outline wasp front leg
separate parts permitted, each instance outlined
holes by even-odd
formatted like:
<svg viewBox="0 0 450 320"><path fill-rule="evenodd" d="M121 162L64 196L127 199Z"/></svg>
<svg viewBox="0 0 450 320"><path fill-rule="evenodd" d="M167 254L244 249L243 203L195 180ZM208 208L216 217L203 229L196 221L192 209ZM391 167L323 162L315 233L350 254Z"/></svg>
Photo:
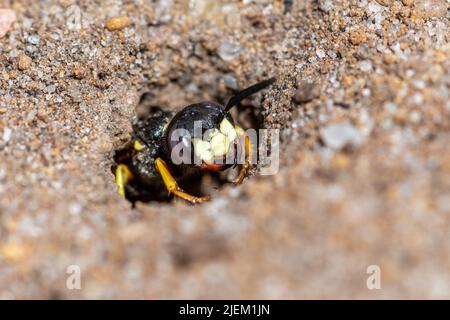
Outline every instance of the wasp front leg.
<svg viewBox="0 0 450 320"><path fill-rule="evenodd" d="M243 129L239 127L235 127L236 131L239 137L244 140L245 159L244 162L241 167L239 174L233 181L234 184L237 185L241 184L246 177L247 177L251 167L251 156L252 144L251 144L249 136L245 133Z"/></svg>
<svg viewBox="0 0 450 320"><path fill-rule="evenodd" d="M118 193L124 197L125 197L125 195L126 185L134 178L133 175L127 166L123 164L119 164L115 172L115 179L116 183L119 187Z"/></svg>
<svg viewBox="0 0 450 320"><path fill-rule="evenodd" d="M124 197L126 196L126 187L129 182L134 179L134 177L132 173L128 167L124 164L119 164L116 169L115 172L115 181L119 188L118 193ZM127 157L131 157L132 156L137 152L141 151L144 148L142 144L137 140L135 140L132 146L122 160L123 160Z"/></svg>
<svg viewBox="0 0 450 320"><path fill-rule="evenodd" d="M156 170L158 171L162 178L166 188L168 190L169 194L173 194L178 197L183 199L193 204L200 203L211 200L210 196L199 197L191 195L183 191L178 185L176 181L172 175L166 163L161 158L157 158L155 162Z"/></svg>

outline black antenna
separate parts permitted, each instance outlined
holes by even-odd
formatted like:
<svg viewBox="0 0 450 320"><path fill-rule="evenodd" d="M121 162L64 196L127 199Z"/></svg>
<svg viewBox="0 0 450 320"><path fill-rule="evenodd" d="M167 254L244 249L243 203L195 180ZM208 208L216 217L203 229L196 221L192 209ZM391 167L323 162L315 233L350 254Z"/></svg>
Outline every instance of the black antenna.
<svg viewBox="0 0 450 320"><path fill-rule="evenodd" d="M275 82L276 78L274 77L260 82L245 89L239 92L230 99L225 108L228 111L233 107L239 103L239 102L253 94L269 86Z"/></svg>

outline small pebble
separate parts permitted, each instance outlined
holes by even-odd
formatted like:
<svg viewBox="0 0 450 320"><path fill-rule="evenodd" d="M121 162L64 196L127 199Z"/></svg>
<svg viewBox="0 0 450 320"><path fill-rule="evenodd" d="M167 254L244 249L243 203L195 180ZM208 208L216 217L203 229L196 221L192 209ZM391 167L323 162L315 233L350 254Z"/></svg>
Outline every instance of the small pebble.
<svg viewBox="0 0 450 320"><path fill-rule="evenodd" d="M388 103L385 103L384 108L387 112L391 114L395 114L398 109L398 106L394 103L390 102L386 102Z"/></svg>
<svg viewBox="0 0 450 320"><path fill-rule="evenodd" d="M357 30L350 33L350 35L349 40L351 44L356 45L366 42L367 38L365 34L360 30Z"/></svg>
<svg viewBox="0 0 450 320"><path fill-rule="evenodd" d="M112 18L107 21L105 27L110 31L115 31L123 29L131 25L132 22L130 18L124 15L120 16L117 16Z"/></svg>
<svg viewBox="0 0 450 320"><path fill-rule="evenodd" d="M239 89L238 88L238 84L236 78L231 74L225 74L224 77L225 84L227 88L235 90Z"/></svg>
<svg viewBox="0 0 450 320"><path fill-rule="evenodd" d="M55 92L56 90L56 86L54 85L50 85L46 87L46 91L50 94Z"/></svg>
<svg viewBox="0 0 450 320"><path fill-rule="evenodd" d="M6 143L10 140L12 134L12 130L11 129L6 127L3 132L3 142Z"/></svg>
<svg viewBox="0 0 450 320"><path fill-rule="evenodd" d="M222 60L226 61L230 61L233 60L238 57L241 51L241 49L239 45L229 40L223 40L218 50L218 54Z"/></svg>
<svg viewBox="0 0 450 320"><path fill-rule="evenodd" d="M38 120L39 118L42 122L43 121L47 120L47 113L44 108L40 108L39 110L38 108L37 115L36 113Z"/></svg>
<svg viewBox="0 0 450 320"><path fill-rule="evenodd" d="M18 66L19 70L25 70L29 68L31 66L32 60L30 57L23 53L19 55L18 60Z"/></svg>
<svg viewBox="0 0 450 320"><path fill-rule="evenodd" d="M40 39L39 35L35 34L34 35L30 35L27 39L27 42L33 45L39 45L40 41Z"/></svg>
<svg viewBox="0 0 450 320"><path fill-rule="evenodd" d="M348 123L338 123L329 125L320 131L320 135L326 145L331 148L337 150L341 149L346 146L355 146L359 145L362 141L362 137L358 129L357 129L352 125Z"/></svg>
<svg viewBox="0 0 450 320"><path fill-rule="evenodd" d="M366 60L362 61L361 60L358 64L361 71L366 72L373 70L372 69L372 63L370 61Z"/></svg>
<svg viewBox="0 0 450 320"><path fill-rule="evenodd" d="M416 105L422 105L423 101L423 95L419 93L415 93L412 97L413 101Z"/></svg>
<svg viewBox="0 0 450 320"><path fill-rule="evenodd" d="M318 49L316 50L316 54L319 58L323 59L322 58L326 57L326 54L324 50Z"/></svg>
<svg viewBox="0 0 450 320"><path fill-rule="evenodd" d="M365 97L371 96L370 95L371 93L370 89L366 88L365 87L362 91L362 95Z"/></svg>
<svg viewBox="0 0 450 320"><path fill-rule="evenodd" d="M4 37L7 34L11 27L13 23L16 19L16 15L14 11L10 9L6 9L0 8L0 38Z"/></svg>
<svg viewBox="0 0 450 320"><path fill-rule="evenodd" d="M85 70L83 68L79 67L76 67L72 69L72 74L74 78L79 79L79 80L84 78L85 74Z"/></svg>
<svg viewBox="0 0 450 320"><path fill-rule="evenodd" d="M330 58L334 59L338 56L337 55L334 51L330 50L329 51L328 49L327 54Z"/></svg>
<svg viewBox="0 0 450 320"><path fill-rule="evenodd" d="M319 9L324 12L328 12L333 9L334 5L332 0L321 0L319 3Z"/></svg>
<svg viewBox="0 0 450 320"><path fill-rule="evenodd" d="M305 81L301 81L298 86L298 88L294 96L294 101L297 103L303 103L308 102L320 96L320 87L315 83L313 83Z"/></svg>
<svg viewBox="0 0 450 320"><path fill-rule="evenodd" d="M422 117L420 112L416 111L412 111L410 114L410 121L414 123L419 123L421 121Z"/></svg>
<svg viewBox="0 0 450 320"><path fill-rule="evenodd" d="M82 211L82 205L79 203L74 201L74 202L69 203L68 210L69 208L69 213L74 216L79 215Z"/></svg>
<svg viewBox="0 0 450 320"><path fill-rule="evenodd" d="M383 55L383 61L387 64L392 64L396 62L396 57L393 53L389 52L388 52Z"/></svg>

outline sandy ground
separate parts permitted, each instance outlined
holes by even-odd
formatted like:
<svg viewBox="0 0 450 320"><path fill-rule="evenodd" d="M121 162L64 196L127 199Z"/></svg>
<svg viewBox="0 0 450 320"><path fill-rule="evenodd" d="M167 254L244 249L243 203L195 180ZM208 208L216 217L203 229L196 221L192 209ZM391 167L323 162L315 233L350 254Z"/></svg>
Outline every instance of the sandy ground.
<svg viewBox="0 0 450 320"><path fill-rule="evenodd" d="M262 0L228 1L0 1L0 7L12 9L18 17L0 43L0 298L334 298L450 298L450 73L449 17L447 0L276 1ZM263 128L280 128L280 171L271 177L255 174L240 187L227 184L213 191L214 201L194 207L183 202L137 204L135 209L117 194L111 169L114 152L127 142L141 93L149 92L146 102L171 110L206 99L224 102L234 91L273 75L279 79L273 87L247 101L261 115ZM66 286L69 265L78 265L81 271L81 290L69 290ZM369 290L366 285L369 265L378 265L381 272L381 290Z"/></svg>

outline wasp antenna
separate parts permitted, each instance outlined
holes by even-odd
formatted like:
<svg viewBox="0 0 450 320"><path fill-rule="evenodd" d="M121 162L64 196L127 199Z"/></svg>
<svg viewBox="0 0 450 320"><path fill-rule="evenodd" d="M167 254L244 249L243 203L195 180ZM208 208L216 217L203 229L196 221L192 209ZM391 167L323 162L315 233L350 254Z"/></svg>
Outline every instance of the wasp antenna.
<svg viewBox="0 0 450 320"><path fill-rule="evenodd" d="M271 85L276 81L276 77L272 77L272 78L262 81L243 90L239 92L230 99L225 108L228 111L233 107L239 103L239 102L253 94Z"/></svg>

